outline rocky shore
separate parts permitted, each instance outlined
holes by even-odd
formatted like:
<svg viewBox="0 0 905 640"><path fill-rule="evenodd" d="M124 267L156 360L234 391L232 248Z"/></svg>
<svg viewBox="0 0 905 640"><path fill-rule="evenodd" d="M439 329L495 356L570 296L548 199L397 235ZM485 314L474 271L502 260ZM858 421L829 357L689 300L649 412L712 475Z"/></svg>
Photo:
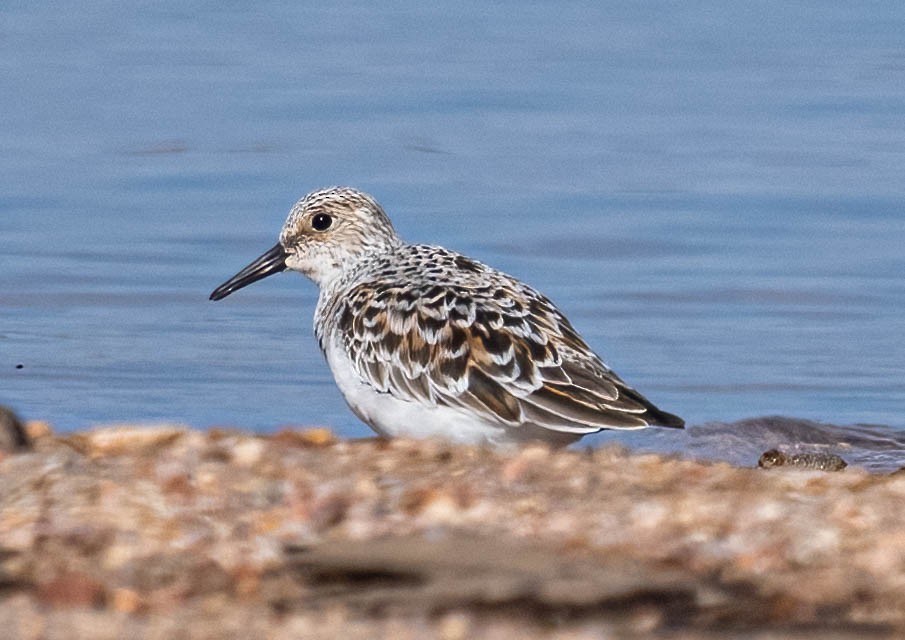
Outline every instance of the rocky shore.
<svg viewBox="0 0 905 640"><path fill-rule="evenodd" d="M905 474L871 474L853 465L837 472L788 465L751 469L632 452L616 446L586 451L555 451L532 445L510 451L455 446L435 441L340 441L324 429L288 430L268 436L225 430L199 431L176 426L120 426L56 436L47 424L24 425L31 444L10 439L0 456L0 624L4 638L445 638L842 638L893 637L905 631Z"/></svg>

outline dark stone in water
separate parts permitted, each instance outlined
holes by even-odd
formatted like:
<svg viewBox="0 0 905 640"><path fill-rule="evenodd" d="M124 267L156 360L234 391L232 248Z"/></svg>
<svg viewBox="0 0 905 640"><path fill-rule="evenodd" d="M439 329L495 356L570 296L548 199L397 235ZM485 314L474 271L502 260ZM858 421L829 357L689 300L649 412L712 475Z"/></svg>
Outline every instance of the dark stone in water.
<svg viewBox="0 0 905 640"><path fill-rule="evenodd" d="M839 471L847 467L847 463L839 456L834 454L814 452L808 453L786 454L776 449L770 449L762 454L757 465L762 468L771 468L781 466L792 466L805 469L828 471Z"/></svg>

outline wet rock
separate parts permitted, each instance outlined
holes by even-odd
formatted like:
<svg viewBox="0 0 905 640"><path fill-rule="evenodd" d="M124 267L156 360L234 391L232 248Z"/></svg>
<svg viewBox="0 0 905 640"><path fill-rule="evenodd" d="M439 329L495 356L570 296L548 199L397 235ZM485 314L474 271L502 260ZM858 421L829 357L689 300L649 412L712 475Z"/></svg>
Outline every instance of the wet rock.
<svg viewBox="0 0 905 640"><path fill-rule="evenodd" d="M782 466L787 466L813 470L828 471L840 471L847 467L847 463L838 455L819 452L813 452L789 454L784 453L777 449L770 449L762 454L758 461L758 466L765 469Z"/></svg>
<svg viewBox="0 0 905 640"><path fill-rule="evenodd" d="M877 425L839 425L779 416L767 416L728 423L717 422L690 426L677 434L671 430L665 434L654 432L651 439L644 433L644 443L662 440L672 433L674 441L668 446L656 450L674 452L689 458L726 461L739 466L747 466L767 450L776 449L786 452L832 451L843 456L849 465L879 473L889 473L905 464L905 430Z"/></svg>

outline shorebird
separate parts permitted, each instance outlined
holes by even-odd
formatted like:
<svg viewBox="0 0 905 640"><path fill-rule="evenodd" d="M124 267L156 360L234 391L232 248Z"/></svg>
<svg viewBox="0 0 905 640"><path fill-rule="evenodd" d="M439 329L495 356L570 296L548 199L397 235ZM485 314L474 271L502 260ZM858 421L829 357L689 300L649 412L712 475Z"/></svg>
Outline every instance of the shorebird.
<svg viewBox="0 0 905 640"><path fill-rule="evenodd" d="M653 426L683 428L683 419L659 409L614 373L590 348L567 319L547 297L517 279L463 255L438 246L406 244L397 234L380 204L370 195L349 187L334 187L310 192L292 207L276 245L214 290L209 299L217 301L258 280L287 269L303 273L320 288L314 318L314 332L336 382L352 411L381 436L440 437L457 442L501 444L535 439L561 446L603 429L637 429Z"/></svg>

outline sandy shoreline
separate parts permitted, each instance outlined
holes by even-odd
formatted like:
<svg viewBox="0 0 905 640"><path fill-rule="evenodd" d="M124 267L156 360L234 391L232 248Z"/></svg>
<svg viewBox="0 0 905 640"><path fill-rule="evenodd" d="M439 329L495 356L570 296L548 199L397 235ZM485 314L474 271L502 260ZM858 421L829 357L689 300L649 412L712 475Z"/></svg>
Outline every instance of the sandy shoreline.
<svg viewBox="0 0 905 640"><path fill-rule="evenodd" d="M552 451L536 445L508 453L429 441L339 441L327 430L284 431L267 437L238 431L199 431L178 427L117 427L57 436L33 422L34 450L0 456L0 622L7 638L430 637L454 638L561 637L861 637L905 632L905 474L873 475L852 467L836 473L784 468L764 470L636 454L615 446L590 452Z"/></svg>

